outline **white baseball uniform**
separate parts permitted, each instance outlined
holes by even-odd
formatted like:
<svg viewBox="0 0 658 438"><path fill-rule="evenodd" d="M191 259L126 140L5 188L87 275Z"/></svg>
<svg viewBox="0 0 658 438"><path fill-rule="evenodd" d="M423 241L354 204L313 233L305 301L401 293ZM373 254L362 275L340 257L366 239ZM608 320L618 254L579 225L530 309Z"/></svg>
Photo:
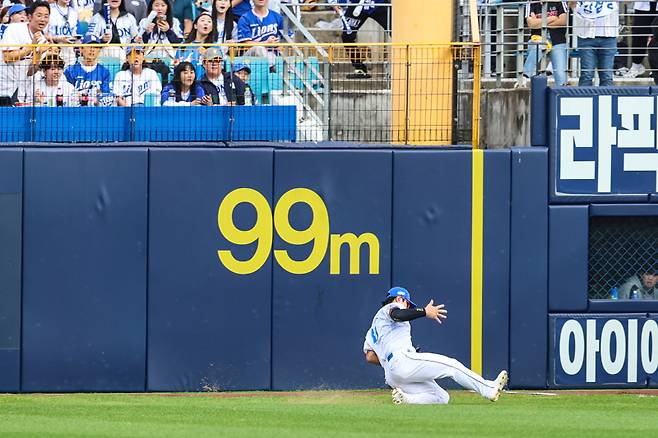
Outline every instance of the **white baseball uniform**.
<svg viewBox="0 0 658 438"><path fill-rule="evenodd" d="M385 372L385 381L390 387L398 388L404 392L407 402L413 404L447 404L449 400L449 394L437 384L434 380L449 377L465 388L474 390L487 399L491 399L497 394L497 384L493 381L487 380L467 368L457 360L443 355L431 353L417 353L413 347L411 340L411 326L408 321L397 322L392 319L390 312L394 307L405 308L402 304L393 302L383 306L378 312L373 319L371 327L366 334L364 345L364 353L371 349L376 353Z"/></svg>

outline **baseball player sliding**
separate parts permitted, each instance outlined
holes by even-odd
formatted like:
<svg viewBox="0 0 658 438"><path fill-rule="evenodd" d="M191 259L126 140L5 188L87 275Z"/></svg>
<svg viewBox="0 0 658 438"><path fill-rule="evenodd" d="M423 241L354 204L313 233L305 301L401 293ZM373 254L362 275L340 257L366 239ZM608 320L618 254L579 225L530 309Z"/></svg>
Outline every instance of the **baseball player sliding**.
<svg viewBox="0 0 658 438"><path fill-rule="evenodd" d="M411 341L411 327L409 321L422 317L435 320L439 323L448 316L443 304L435 305L432 300L423 308L413 303L407 290L401 287L394 287L388 291L386 299L374 317L372 324L365 337L364 350L366 361L384 367L386 383L393 388L392 393L393 402L397 404L405 403L412 404L448 404L449 394L434 380L449 377L465 388L473 390L491 401L497 401L508 380L507 371L502 370L494 381L487 380L467 368L455 359L438 354L416 352Z"/></svg>

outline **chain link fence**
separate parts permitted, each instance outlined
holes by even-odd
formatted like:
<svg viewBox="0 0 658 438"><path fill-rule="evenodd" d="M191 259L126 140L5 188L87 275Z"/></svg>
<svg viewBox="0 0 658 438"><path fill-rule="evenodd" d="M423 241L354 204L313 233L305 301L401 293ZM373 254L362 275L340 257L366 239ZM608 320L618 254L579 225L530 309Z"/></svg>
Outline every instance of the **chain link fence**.
<svg viewBox="0 0 658 438"><path fill-rule="evenodd" d="M658 265L658 217L593 217L590 222L589 233L588 292L589 299L612 299L612 288L619 288L629 277L646 272L654 272Z"/></svg>

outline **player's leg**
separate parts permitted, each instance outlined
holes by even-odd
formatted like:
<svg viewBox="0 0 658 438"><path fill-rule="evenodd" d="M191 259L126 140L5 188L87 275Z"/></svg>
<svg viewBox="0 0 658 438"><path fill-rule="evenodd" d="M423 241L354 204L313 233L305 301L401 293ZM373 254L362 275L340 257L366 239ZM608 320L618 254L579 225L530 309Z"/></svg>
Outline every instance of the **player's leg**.
<svg viewBox="0 0 658 438"><path fill-rule="evenodd" d="M473 390L477 392L484 397L491 400L497 400L501 391L507 382L507 372L502 372L495 381L485 379L476 373L467 368L456 359L438 354L430 353L423 353L403 352L407 359L402 362L405 369L400 371L404 373L404 380L410 382L422 382L435 379L450 378L465 388Z"/></svg>
<svg viewBox="0 0 658 438"><path fill-rule="evenodd" d="M403 383L397 390L398 396L394 395L393 400L397 403L418 404L447 404L450 398L449 394L433 380L423 382ZM400 401L396 402L396 397Z"/></svg>

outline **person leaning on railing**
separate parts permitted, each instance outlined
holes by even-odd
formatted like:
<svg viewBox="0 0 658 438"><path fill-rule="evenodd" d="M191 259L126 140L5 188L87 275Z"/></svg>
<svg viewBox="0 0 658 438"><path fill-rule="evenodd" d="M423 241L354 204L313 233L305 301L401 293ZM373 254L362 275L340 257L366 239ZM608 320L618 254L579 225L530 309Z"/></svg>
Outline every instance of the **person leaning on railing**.
<svg viewBox="0 0 658 438"><path fill-rule="evenodd" d="M547 13L546 24L548 28L548 38L551 45L549 53L553 69L555 84L561 86L567 84L567 76L566 72L567 60L566 27L568 20L568 7L564 1L550 1L547 5ZM526 22L531 31L531 42L528 46L527 55L523 70L524 80L535 75L537 71L537 64L547 50L547 41L542 41L542 4L530 0L525 7Z"/></svg>
<svg viewBox="0 0 658 438"><path fill-rule="evenodd" d="M578 50L581 62L581 73L578 86L592 86L594 73L598 69L599 85L604 86L613 86L613 71L614 59L617 49L617 41L619 21L619 10L617 1L570 1L569 5L573 10L573 30L578 39Z"/></svg>
<svg viewBox="0 0 658 438"><path fill-rule="evenodd" d="M161 106L176 106L183 105L187 106L198 105L213 105L211 96L206 95L204 90L196 79L196 75L195 66L189 62L181 62L174 70L174 75L171 83L164 87L161 93Z"/></svg>
<svg viewBox="0 0 658 438"><path fill-rule="evenodd" d="M0 106L11 106L16 100L16 94L21 82L27 80L29 75L34 73L30 67L33 55L40 59L43 53L50 48L46 47L49 42L43 32L49 23L50 7L46 1L38 0L32 4L28 10L28 23L11 23L5 31L1 42L4 46L2 50L2 61L0 65ZM26 47L33 44L42 44L38 47Z"/></svg>

